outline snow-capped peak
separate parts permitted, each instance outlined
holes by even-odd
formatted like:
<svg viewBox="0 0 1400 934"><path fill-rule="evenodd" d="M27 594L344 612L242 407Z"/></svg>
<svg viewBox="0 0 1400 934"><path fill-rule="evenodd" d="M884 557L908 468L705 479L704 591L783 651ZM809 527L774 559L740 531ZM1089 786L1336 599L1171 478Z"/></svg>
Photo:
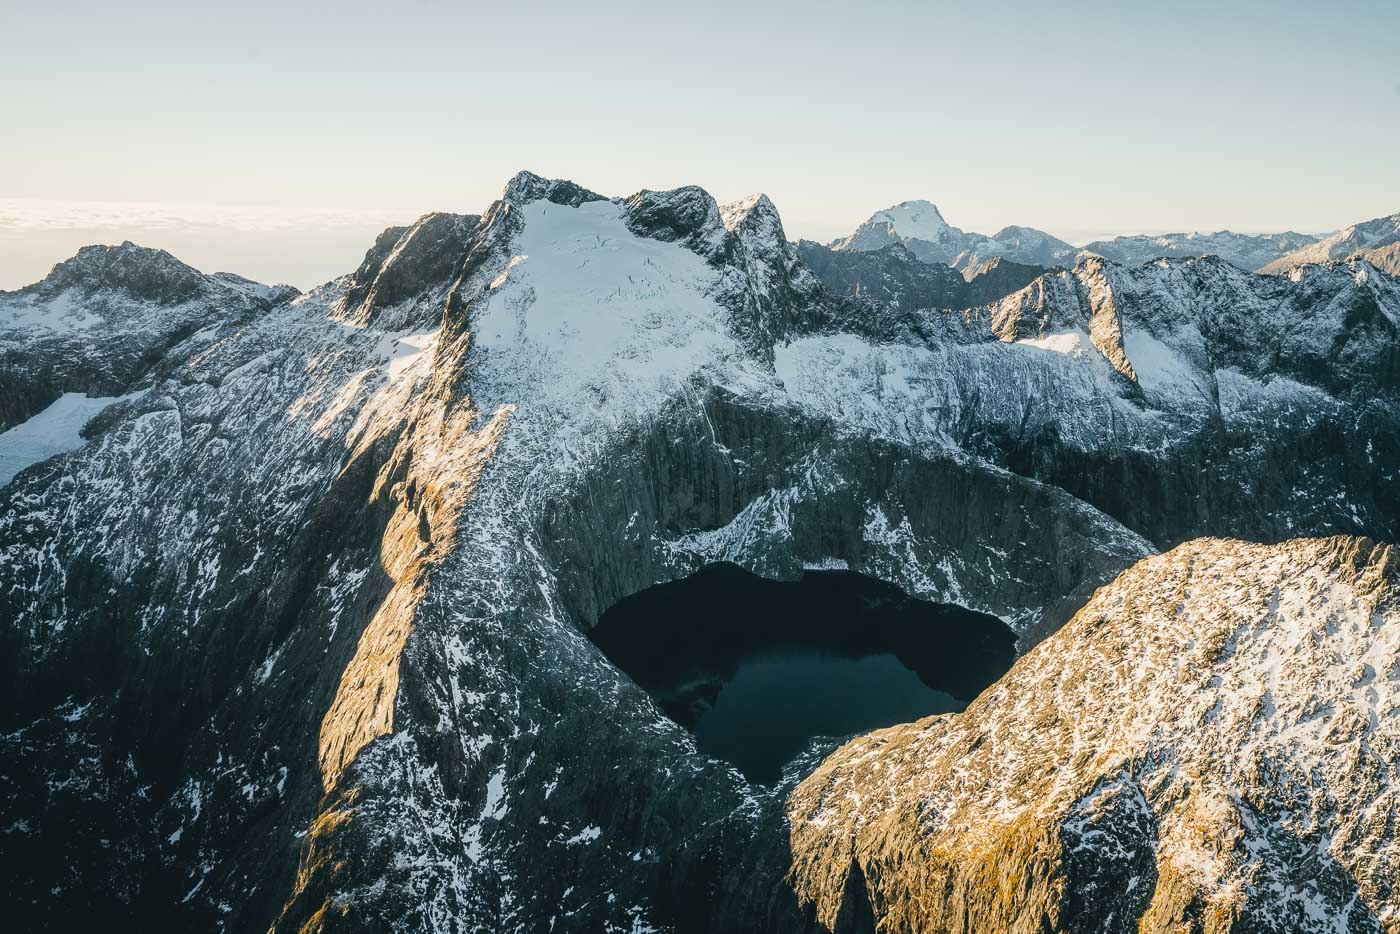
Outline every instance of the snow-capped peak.
<svg viewBox="0 0 1400 934"><path fill-rule="evenodd" d="M887 223L900 240L915 239L935 242L943 238L951 229L935 204L926 200L913 200L904 202L876 213L867 221L867 225Z"/></svg>
<svg viewBox="0 0 1400 934"><path fill-rule="evenodd" d="M1016 262L1047 266L1067 264L1076 251L1071 245L1042 231L1026 227L1006 227L995 237L962 230L946 222L935 204L925 200L911 200L877 212L851 235L832 244L832 250L875 251L900 242L922 262L952 265L959 270L966 270L993 256L1004 255Z"/></svg>
<svg viewBox="0 0 1400 934"><path fill-rule="evenodd" d="M725 227L732 231L737 229L749 215L757 209L763 215L777 216L776 208L766 194L760 193L754 193L719 206L721 215Z"/></svg>

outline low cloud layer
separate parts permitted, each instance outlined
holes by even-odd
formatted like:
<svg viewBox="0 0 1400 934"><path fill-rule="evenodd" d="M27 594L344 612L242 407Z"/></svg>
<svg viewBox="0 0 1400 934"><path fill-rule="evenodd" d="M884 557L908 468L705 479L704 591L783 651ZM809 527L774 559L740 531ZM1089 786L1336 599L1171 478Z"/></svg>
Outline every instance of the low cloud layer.
<svg viewBox="0 0 1400 934"><path fill-rule="evenodd" d="M384 227L411 223L419 212L309 210L195 205L0 199L0 290L12 290L42 279L51 268L87 244L131 242L164 249L204 272L229 271L266 283L289 283L305 290L351 271Z"/></svg>

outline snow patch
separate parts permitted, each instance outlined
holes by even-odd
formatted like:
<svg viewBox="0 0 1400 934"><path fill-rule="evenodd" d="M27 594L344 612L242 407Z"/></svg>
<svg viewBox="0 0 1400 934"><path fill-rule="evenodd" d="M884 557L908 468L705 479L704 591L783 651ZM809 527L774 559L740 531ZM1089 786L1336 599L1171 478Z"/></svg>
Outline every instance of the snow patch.
<svg viewBox="0 0 1400 934"><path fill-rule="evenodd" d="M590 824L578 833L564 841L566 845L574 845L591 843L599 839L601 835L601 828Z"/></svg>
<svg viewBox="0 0 1400 934"><path fill-rule="evenodd" d="M422 354L436 346L439 333L439 328L428 331L388 333L381 337L375 351L376 358L387 360L385 374L390 382L396 382Z"/></svg>
<svg viewBox="0 0 1400 934"><path fill-rule="evenodd" d="M78 301L68 292L63 292L47 301L26 301L0 304L0 332L12 330L26 332L45 331L58 334L67 333L87 332L103 323L103 318L91 311L88 303Z"/></svg>
<svg viewBox="0 0 1400 934"><path fill-rule="evenodd" d="M1018 346L1033 347L1075 357L1088 357L1098 353L1087 334L1079 328L1048 333L1036 338L1017 339L1014 343Z"/></svg>
<svg viewBox="0 0 1400 934"><path fill-rule="evenodd" d="M66 393L38 414L0 434L0 486L6 485L23 469L62 453L81 447L85 442L81 435L82 428L95 416L114 403L130 397L89 397L85 393Z"/></svg>
<svg viewBox="0 0 1400 934"><path fill-rule="evenodd" d="M483 410L508 402L518 404L511 434L518 437L534 419L573 413L569 427L553 439L566 461L576 460L574 430L600 424L610 426L651 413L673 397L679 383L707 364L738 351L724 324L728 314L710 297L718 275L701 257L679 245L637 236L626 225L621 205L603 200L570 207L539 200L522 209L523 224L504 283L499 276L473 328L482 357Z"/></svg>
<svg viewBox="0 0 1400 934"><path fill-rule="evenodd" d="M1142 388L1150 394L1175 397L1207 395L1201 384L1202 375L1194 366L1176 351L1140 327L1126 330L1123 337L1123 347Z"/></svg>

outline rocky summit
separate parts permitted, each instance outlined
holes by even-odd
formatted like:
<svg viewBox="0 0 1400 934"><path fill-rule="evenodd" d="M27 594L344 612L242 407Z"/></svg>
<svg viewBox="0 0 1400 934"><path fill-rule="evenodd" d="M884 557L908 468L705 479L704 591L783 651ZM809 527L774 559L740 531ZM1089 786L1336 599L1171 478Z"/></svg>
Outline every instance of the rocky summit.
<svg viewBox="0 0 1400 934"><path fill-rule="evenodd" d="M1396 731L1396 543L1400 525L1400 282L1359 255L1258 276L1213 255L1122 265L1102 256L979 254L965 274L930 264L919 243L951 244L948 225L916 203L882 221L889 237L836 249L790 242L768 197L721 205L698 187L613 198L522 172L481 215L434 214L381 235L357 270L306 293L193 270L168 254L131 245L87 248L39 283L0 299L0 860L6 916L15 930L358 931L1366 931L1400 926ZM853 736L816 736L766 784L713 757L587 635L623 599L718 564L780 582L843 570L882 582L892 596L954 606L999 629L1019 659L964 709Z"/></svg>

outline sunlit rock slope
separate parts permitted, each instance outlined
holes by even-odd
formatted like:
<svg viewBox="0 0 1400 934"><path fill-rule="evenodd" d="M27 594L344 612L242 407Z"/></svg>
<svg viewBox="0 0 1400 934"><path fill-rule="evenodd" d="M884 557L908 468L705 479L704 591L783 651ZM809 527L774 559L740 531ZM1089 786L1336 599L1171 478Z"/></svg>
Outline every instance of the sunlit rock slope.
<svg viewBox="0 0 1400 934"><path fill-rule="evenodd" d="M1392 774L1400 754L1400 566L1393 548L1357 538L1329 538L1265 546L1203 538L1141 562L1096 594L1069 624L1029 653L966 711L870 733L837 750L797 787L789 801L795 886L822 919L873 917L880 932L1084 931L1189 931L1350 932L1393 930L1398 916L1395 826L1400 807Z"/></svg>

